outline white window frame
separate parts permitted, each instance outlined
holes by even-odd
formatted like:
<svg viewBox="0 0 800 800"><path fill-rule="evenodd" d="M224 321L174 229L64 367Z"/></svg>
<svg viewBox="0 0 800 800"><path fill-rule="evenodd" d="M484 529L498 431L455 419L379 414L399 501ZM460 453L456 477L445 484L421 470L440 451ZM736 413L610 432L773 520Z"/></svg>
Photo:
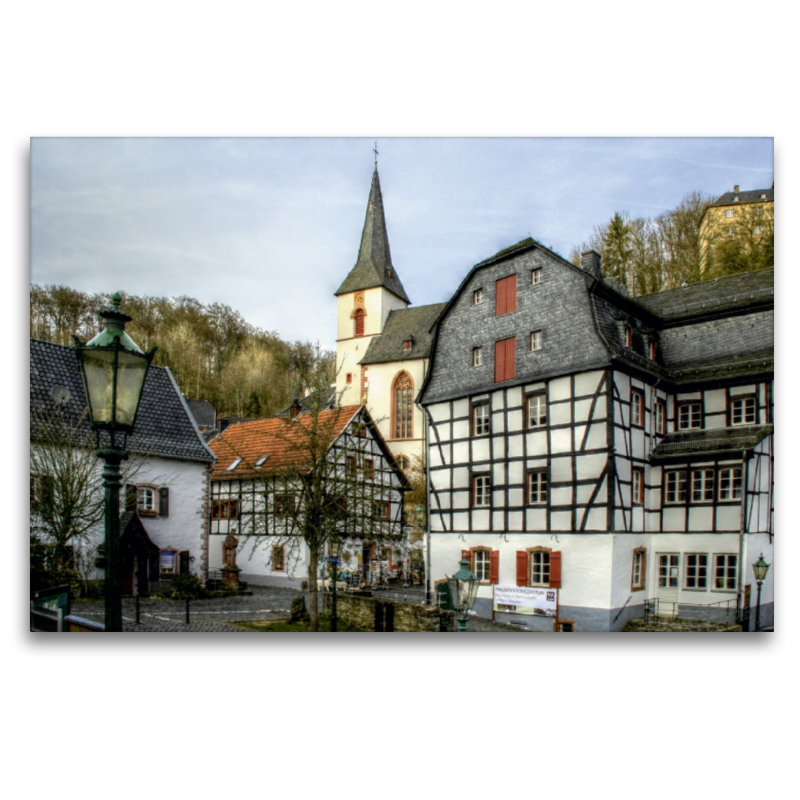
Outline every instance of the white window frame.
<svg viewBox="0 0 800 800"><path fill-rule="evenodd" d="M490 408L489 403L481 403L472 406L472 420L473 436L488 436L490 433Z"/></svg>
<svg viewBox="0 0 800 800"><path fill-rule="evenodd" d="M550 586L551 562L551 552L544 550L537 550L529 553L529 568L530 586Z"/></svg>
<svg viewBox="0 0 800 800"><path fill-rule="evenodd" d="M731 398L731 425L751 425L757 423L757 404L755 396L749 395L748 396Z"/></svg>
<svg viewBox="0 0 800 800"><path fill-rule="evenodd" d="M480 582L490 582L490 576L491 550L472 550L472 570Z"/></svg>
<svg viewBox="0 0 800 800"><path fill-rule="evenodd" d="M734 218L736 214L736 210L732 208L726 209L725 216L726 219L730 219Z"/></svg>
<svg viewBox="0 0 800 800"><path fill-rule="evenodd" d="M136 508L138 513L150 514L157 515L159 510L158 495L158 488L151 486L136 486L137 493Z"/></svg>
<svg viewBox="0 0 800 800"><path fill-rule="evenodd" d="M531 270L531 276L530 285L539 285L542 281L542 268L535 268Z"/></svg>
<svg viewBox="0 0 800 800"><path fill-rule="evenodd" d="M678 406L678 415L677 426L678 430L682 430L701 429L703 422L702 403L698 401L685 402L681 401ZM698 410L696 415L691 411L696 408ZM696 420L697 424L693 424Z"/></svg>
<svg viewBox="0 0 800 800"><path fill-rule="evenodd" d="M680 554L670 553L659 554L658 574L657 583L659 588L678 588L680 580Z"/></svg>
<svg viewBox="0 0 800 800"><path fill-rule="evenodd" d="M536 470L528 473L527 488L527 495L528 505L546 505L548 501L548 475L546 470Z"/></svg>
<svg viewBox="0 0 800 800"><path fill-rule="evenodd" d="M742 499L742 467L738 466L730 466L719 469L719 484L718 499L721 501L738 501Z"/></svg>
<svg viewBox="0 0 800 800"><path fill-rule="evenodd" d="M709 503L714 501L715 471L710 468L700 468L698 469L693 469L691 475L691 499L692 503Z"/></svg>
<svg viewBox="0 0 800 800"><path fill-rule="evenodd" d="M704 591L708 589L709 567L709 563L708 554L702 553L686 553L685 558L684 589L695 591L701 590Z"/></svg>
<svg viewBox="0 0 800 800"><path fill-rule="evenodd" d="M664 500L664 505L676 505L685 504L688 496L688 479L687 470L683 469L664 470L664 479L665 483Z"/></svg>
<svg viewBox="0 0 800 800"><path fill-rule="evenodd" d="M472 305L474 306L479 305L483 303L483 293L482 288L478 288L473 290L472 297Z"/></svg>
<svg viewBox="0 0 800 800"><path fill-rule="evenodd" d="M486 475L474 475L472 480L473 484L473 506L477 508L486 508L490 506L491 498L491 482L490 477L487 473Z"/></svg>
<svg viewBox="0 0 800 800"><path fill-rule="evenodd" d="M655 405L655 432L659 434L666 434L666 403L662 400L656 400Z"/></svg>
<svg viewBox="0 0 800 800"><path fill-rule="evenodd" d="M634 468L632 471L632 505L644 505L644 470L640 468Z"/></svg>
<svg viewBox="0 0 800 800"><path fill-rule="evenodd" d="M712 586L712 591L723 591L728 592L735 591L738 574L738 558L736 554L724 553L726 554L714 554L714 568Z"/></svg>
<svg viewBox="0 0 800 800"><path fill-rule="evenodd" d="M631 388L631 424L640 427L644 426L645 415L644 394L642 390Z"/></svg>
<svg viewBox="0 0 800 800"><path fill-rule="evenodd" d="M541 350L542 348L542 331L540 330L530 331L529 348L530 352Z"/></svg>
<svg viewBox="0 0 800 800"><path fill-rule="evenodd" d="M482 366L483 363L482 358L482 346L472 348L472 367Z"/></svg>
<svg viewBox="0 0 800 800"><path fill-rule="evenodd" d="M543 427L547 425L547 399L545 393L527 395L526 404L526 419L528 428Z"/></svg>

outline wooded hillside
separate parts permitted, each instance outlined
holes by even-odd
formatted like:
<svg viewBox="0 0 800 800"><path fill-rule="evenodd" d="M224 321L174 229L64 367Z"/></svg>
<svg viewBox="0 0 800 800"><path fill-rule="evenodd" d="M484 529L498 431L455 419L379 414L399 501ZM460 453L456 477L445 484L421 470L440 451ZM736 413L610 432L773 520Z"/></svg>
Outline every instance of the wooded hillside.
<svg viewBox="0 0 800 800"><path fill-rule="evenodd" d="M158 347L153 364L170 367L181 390L188 399L207 399L221 415L260 417L269 416L290 404L294 395L301 396L311 386L334 382L335 358L331 351L322 351L312 342L285 342L274 332L266 332L246 322L238 312L225 304L204 305L192 297L168 298L126 295L120 308L134 319L125 329L143 350ZM110 295L84 293L62 285L32 285L30 289L30 336L72 346L72 334L87 341L100 331L99 311L111 306Z"/></svg>

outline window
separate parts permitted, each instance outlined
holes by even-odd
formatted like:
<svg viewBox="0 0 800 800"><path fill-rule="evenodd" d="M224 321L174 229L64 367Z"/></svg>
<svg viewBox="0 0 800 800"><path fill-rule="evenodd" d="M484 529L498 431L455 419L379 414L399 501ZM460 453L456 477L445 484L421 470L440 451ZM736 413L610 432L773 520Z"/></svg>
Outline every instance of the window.
<svg viewBox="0 0 800 800"><path fill-rule="evenodd" d="M530 332L530 340L529 345L530 351L534 351L542 349L542 331L540 330Z"/></svg>
<svg viewBox="0 0 800 800"><path fill-rule="evenodd" d="M231 471L235 470L238 465L243 461L242 457L237 457L226 469L226 471Z"/></svg>
<svg viewBox="0 0 800 800"><path fill-rule="evenodd" d="M490 492L491 488L490 479L488 475L473 476L473 505L476 507L488 507L490 504Z"/></svg>
<svg viewBox="0 0 800 800"><path fill-rule="evenodd" d="M680 403L678 407L678 428L683 429L702 428L702 407L700 402L691 402L689 403Z"/></svg>
<svg viewBox="0 0 800 800"><path fill-rule="evenodd" d="M389 521L390 517L390 502L375 500L377 501L373 501L373 519L381 521Z"/></svg>
<svg viewBox="0 0 800 800"><path fill-rule="evenodd" d="M641 427L643 427L645 415L644 412L644 395L640 390L632 389L631 394L631 425Z"/></svg>
<svg viewBox="0 0 800 800"><path fill-rule="evenodd" d="M547 503L548 482L546 470L528 472L528 503L532 505L542 505Z"/></svg>
<svg viewBox="0 0 800 800"><path fill-rule="evenodd" d="M626 326L625 330L626 348L632 348L633 342L633 335L632 330L630 326Z"/></svg>
<svg viewBox="0 0 800 800"><path fill-rule="evenodd" d="M539 427L547 424L547 403L545 393L530 395L527 399L527 423L528 427Z"/></svg>
<svg viewBox="0 0 800 800"><path fill-rule="evenodd" d="M346 384L351 385L353 381L353 377L352 373L347 373L346 376Z"/></svg>
<svg viewBox="0 0 800 800"><path fill-rule="evenodd" d="M285 555L284 546L276 545L271 548L271 568L273 572L278 572L285 571Z"/></svg>
<svg viewBox="0 0 800 800"><path fill-rule="evenodd" d="M345 474L349 477L353 477L357 475L357 458L354 456L346 456L345 461Z"/></svg>
<svg viewBox="0 0 800 800"><path fill-rule="evenodd" d="M754 227L753 231L754 235L758 236L762 234L763 232L763 227L760 225L758 225Z"/></svg>
<svg viewBox="0 0 800 800"><path fill-rule="evenodd" d="M472 304L477 305L482 304L483 300L483 296L482 289L478 288L478 289L474 290L472 296Z"/></svg>
<svg viewBox="0 0 800 800"><path fill-rule="evenodd" d="M366 438L367 434L367 429L364 423L358 422L354 427L354 435L358 438Z"/></svg>
<svg viewBox="0 0 800 800"><path fill-rule="evenodd" d="M656 342L652 341L651 340L649 348L649 354L650 360L656 361L657 347Z"/></svg>
<svg viewBox="0 0 800 800"><path fill-rule="evenodd" d="M535 551L530 553L530 585L533 586L541 585L550 586L550 552L542 551Z"/></svg>
<svg viewBox="0 0 800 800"><path fill-rule="evenodd" d="M403 347L404 351L410 351L412 347L412 343L411 339L408 339L403 342Z"/></svg>
<svg viewBox="0 0 800 800"><path fill-rule="evenodd" d="M542 268L531 269L530 277L530 281L531 285L536 285L542 282Z"/></svg>
<svg viewBox="0 0 800 800"><path fill-rule="evenodd" d="M736 398L731 400L731 425L755 424L757 422L756 405L756 398L752 396Z"/></svg>
<svg viewBox="0 0 800 800"><path fill-rule="evenodd" d="M632 474L632 502L636 505L642 505L644 502L644 472L640 469L633 469Z"/></svg>
<svg viewBox="0 0 800 800"><path fill-rule="evenodd" d="M734 218L736 213L735 209L726 209L725 214L725 218L730 219Z"/></svg>
<svg viewBox="0 0 800 800"><path fill-rule="evenodd" d="M498 316L516 311L516 298L517 276L514 274L496 281L496 316Z"/></svg>
<svg viewBox="0 0 800 800"><path fill-rule="evenodd" d="M666 472L666 483L665 504L672 504L685 503L687 498L687 472L684 470L672 470Z"/></svg>
<svg viewBox="0 0 800 800"><path fill-rule="evenodd" d="M154 489L149 487L137 487L137 510L140 514L147 515L156 515L156 494Z"/></svg>
<svg viewBox="0 0 800 800"><path fill-rule="evenodd" d="M277 517L289 517L293 515L295 511L295 505L294 496L290 494L276 494L274 497L274 515Z"/></svg>
<svg viewBox="0 0 800 800"><path fill-rule="evenodd" d="M389 546L385 546L381 548L381 560L387 562L387 564L391 569L392 565L392 548Z"/></svg>
<svg viewBox="0 0 800 800"><path fill-rule="evenodd" d="M700 503L713 501L714 489L714 469L701 469L692 471L692 502Z"/></svg>
<svg viewBox="0 0 800 800"><path fill-rule="evenodd" d="M174 550L162 550L160 553L160 566L159 570L162 577L171 577L177 573L178 561L178 552Z"/></svg>
<svg viewBox="0 0 800 800"><path fill-rule="evenodd" d="M665 434L666 432L666 404L661 400L656 400L655 407L655 427L656 433Z"/></svg>
<svg viewBox="0 0 800 800"><path fill-rule="evenodd" d="M409 468L410 464L410 459L404 455L399 455L396 460L401 470L405 472Z"/></svg>
<svg viewBox="0 0 800 800"><path fill-rule="evenodd" d="M645 567L646 567L646 548L637 548L633 550L632 564L631 591L639 591L645 589L646 575Z"/></svg>
<svg viewBox="0 0 800 800"><path fill-rule="evenodd" d="M362 463L362 467L364 474L366 478L372 478L374 475L374 460L365 458Z"/></svg>
<svg viewBox="0 0 800 800"><path fill-rule="evenodd" d="M733 554L721 554L715 556L714 588L720 590L736 590L737 565L737 555Z"/></svg>
<svg viewBox="0 0 800 800"><path fill-rule="evenodd" d="M740 500L742 496L742 467L722 468L719 474L719 500L723 501Z"/></svg>
<svg viewBox="0 0 800 800"><path fill-rule="evenodd" d="M474 550L472 556L472 570L480 582L487 582L490 580L490 569L491 551L487 550Z"/></svg>
<svg viewBox="0 0 800 800"><path fill-rule="evenodd" d="M413 382L407 372L401 372L395 379L393 386L393 402L392 409L394 420L392 428L395 439L401 439L412 438L413 434L412 406L413 400Z"/></svg>
<svg viewBox="0 0 800 800"><path fill-rule="evenodd" d="M354 316L354 327L355 329L354 334L357 338L364 335L364 323L365 313L363 309L356 309Z"/></svg>
<svg viewBox="0 0 800 800"><path fill-rule="evenodd" d="M685 588L690 589L707 589L708 556L706 554L686 554Z"/></svg>
<svg viewBox="0 0 800 800"><path fill-rule="evenodd" d="M238 519L239 515L239 500L212 500L212 519Z"/></svg>
<svg viewBox="0 0 800 800"><path fill-rule="evenodd" d="M488 403L483 403L473 406L472 410L473 428L473 436L481 436L490 434L490 416Z"/></svg>
<svg viewBox="0 0 800 800"><path fill-rule="evenodd" d="M726 234L727 238L734 238L735 236L735 229L732 227L727 227L726 230Z"/></svg>
<svg viewBox="0 0 800 800"><path fill-rule="evenodd" d="M472 366L474 367L481 366L483 362L482 359L482 347L477 347L472 349Z"/></svg>
<svg viewBox="0 0 800 800"><path fill-rule="evenodd" d="M40 514L47 514L52 510L55 500L55 482L53 476L30 473L30 504L33 511Z"/></svg>
<svg viewBox="0 0 800 800"><path fill-rule="evenodd" d="M500 382L511 380L515 377L515 361L516 341L515 337L506 339L495 342L495 382Z"/></svg>
<svg viewBox="0 0 800 800"><path fill-rule="evenodd" d="M662 588L678 588L679 555L675 554L661 554L659 559L658 586Z"/></svg>

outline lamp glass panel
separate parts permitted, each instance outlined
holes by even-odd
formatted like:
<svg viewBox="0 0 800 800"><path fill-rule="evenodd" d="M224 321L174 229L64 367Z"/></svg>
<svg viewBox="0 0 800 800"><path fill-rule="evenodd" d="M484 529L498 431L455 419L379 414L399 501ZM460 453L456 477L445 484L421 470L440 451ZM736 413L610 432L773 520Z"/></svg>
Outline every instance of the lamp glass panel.
<svg viewBox="0 0 800 800"><path fill-rule="evenodd" d="M112 392L114 352L105 350L93 350L88 348L81 351L83 359L91 417L94 422L113 422Z"/></svg>
<svg viewBox="0 0 800 800"><path fill-rule="evenodd" d="M133 354L121 351L119 356L117 380L116 415L116 421L121 424L133 426L139 401L147 369L147 359L141 355Z"/></svg>

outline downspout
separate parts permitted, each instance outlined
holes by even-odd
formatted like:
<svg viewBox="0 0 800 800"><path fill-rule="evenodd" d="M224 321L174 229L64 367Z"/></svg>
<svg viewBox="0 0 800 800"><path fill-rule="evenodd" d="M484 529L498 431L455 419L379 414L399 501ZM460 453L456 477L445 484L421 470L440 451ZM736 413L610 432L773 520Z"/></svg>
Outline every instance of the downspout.
<svg viewBox="0 0 800 800"><path fill-rule="evenodd" d="M746 450L742 450L743 468L743 492L740 521L739 546L737 577L737 590L736 597L737 619L741 621L743 610L741 606L742 602L744 565L744 543L746 532L746 521L747 501L749 481L749 457Z"/></svg>
<svg viewBox="0 0 800 800"><path fill-rule="evenodd" d="M424 437L425 453L425 464L424 471L425 475L426 497L425 511L426 515L425 543L426 549L426 567L425 571L426 583L426 606L432 606L431 582L431 578L430 530L430 481L428 465L428 456L427 443L428 425L431 424L430 415L427 408L423 407L423 411L426 421Z"/></svg>

